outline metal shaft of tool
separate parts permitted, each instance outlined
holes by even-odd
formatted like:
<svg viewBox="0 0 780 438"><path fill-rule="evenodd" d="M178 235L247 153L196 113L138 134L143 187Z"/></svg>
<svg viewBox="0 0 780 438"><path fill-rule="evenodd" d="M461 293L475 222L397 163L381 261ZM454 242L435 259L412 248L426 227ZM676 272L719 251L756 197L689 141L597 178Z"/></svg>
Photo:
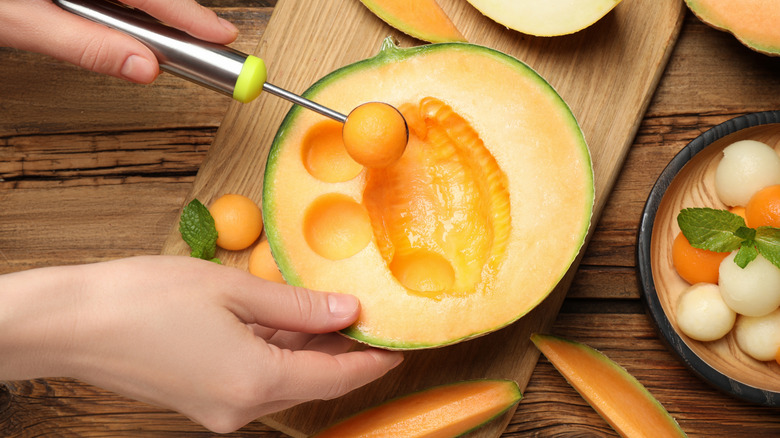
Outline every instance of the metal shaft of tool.
<svg viewBox="0 0 780 438"><path fill-rule="evenodd" d="M54 0L55 4L72 13L120 31L133 37L148 47L158 59L161 69L188 80L226 95L232 96L239 75L248 55L228 47L199 40L183 32L163 24L143 12L110 1L100 0ZM266 82L262 88L269 93L343 123L347 116Z"/></svg>
<svg viewBox="0 0 780 438"><path fill-rule="evenodd" d="M278 87L267 82L263 83L263 90L269 93L282 98L308 109L342 123L346 123L347 116L303 97Z"/></svg>

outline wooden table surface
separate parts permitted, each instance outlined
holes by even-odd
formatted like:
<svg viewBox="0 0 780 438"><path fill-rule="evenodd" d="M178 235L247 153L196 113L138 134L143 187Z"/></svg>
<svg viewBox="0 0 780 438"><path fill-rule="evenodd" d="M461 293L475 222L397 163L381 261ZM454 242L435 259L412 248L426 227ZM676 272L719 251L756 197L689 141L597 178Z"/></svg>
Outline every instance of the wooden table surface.
<svg viewBox="0 0 780 438"><path fill-rule="evenodd" d="M164 74L152 86L139 86L91 73L40 55L0 47L0 274L44 266L94 262L135 255L159 253L227 108L229 99ZM673 155L703 131L727 119L751 112L780 109L780 60L752 52L727 34L704 25L688 13L680 37L580 265L552 332L586 343L604 352L638 378L661 402L690 436L780 436L780 409L752 405L724 395L698 379L663 345L640 300L635 263L636 234L642 208L653 182ZM29 381L0 382L0 436L212 436L206 430L178 414L127 399L68 378ZM615 436L613 431L542 357L504 436ZM273 9L275 0L200 1L237 24L242 32L234 47L248 52L255 49ZM284 436L257 421L228 436L275 437Z"/></svg>

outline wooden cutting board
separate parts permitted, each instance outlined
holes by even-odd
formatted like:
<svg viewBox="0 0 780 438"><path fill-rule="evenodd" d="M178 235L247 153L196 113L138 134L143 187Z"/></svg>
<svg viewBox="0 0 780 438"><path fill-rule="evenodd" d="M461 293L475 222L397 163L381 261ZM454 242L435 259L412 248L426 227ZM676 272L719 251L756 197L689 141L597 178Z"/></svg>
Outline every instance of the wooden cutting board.
<svg viewBox="0 0 780 438"><path fill-rule="evenodd" d="M483 16L465 0L437 0L470 42L485 45L515 56L539 72L567 101L582 127L592 155L596 187L595 224L614 183L678 35L685 12L683 0L624 0L610 14L588 29L569 36L541 39L511 31ZM381 379L336 400L313 402L261 419L265 423L295 437L310 435L327 424L392 397L434 385L473 378L507 378L516 380L524 391L540 354L529 341L530 333L549 330L556 317L575 270L574 266L553 293L539 307L514 324L493 334L445 348L406 353L404 363ZM395 36L403 47L421 44L386 25L356 0L279 0L255 54L267 61L270 83L300 94L322 76L339 67L375 55L384 37ZM265 94L250 104L232 103L186 200L197 198L207 204L225 192L239 192L261 202L263 172L268 151L277 128L291 104ZM175 223L162 251L167 254L188 254L188 248L181 240ZM472 434L475 437L499 437L511 417L511 413ZM245 267L248 251L219 255L226 264Z"/></svg>

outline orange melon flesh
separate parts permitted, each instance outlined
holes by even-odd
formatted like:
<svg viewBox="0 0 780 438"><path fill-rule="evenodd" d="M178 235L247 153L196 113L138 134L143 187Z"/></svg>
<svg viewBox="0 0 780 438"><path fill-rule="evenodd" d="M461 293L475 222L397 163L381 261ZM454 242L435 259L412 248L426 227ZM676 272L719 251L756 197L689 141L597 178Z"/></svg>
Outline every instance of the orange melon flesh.
<svg viewBox="0 0 780 438"><path fill-rule="evenodd" d="M531 339L537 347L566 379L582 396L621 436L654 438L686 436L679 426L660 403L648 392L646 388L624 369L601 353L583 344L548 335L534 334Z"/></svg>
<svg viewBox="0 0 780 438"><path fill-rule="evenodd" d="M365 6L386 23L403 32L418 39L432 43L445 42L465 42L465 38L435 0L361 0Z"/></svg>
<svg viewBox="0 0 780 438"><path fill-rule="evenodd" d="M432 388L396 399L357 414L314 435L315 438L384 437L404 438L409 437L446 438L461 435L486 423L503 413L516 404L522 397L517 385L514 381L496 380L476 380L456 383Z"/></svg>
<svg viewBox="0 0 780 438"><path fill-rule="evenodd" d="M752 49L773 56L780 56L780 4L775 0L685 0L692 12L704 22L718 29L732 33L741 42Z"/></svg>
<svg viewBox="0 0 780 438"><path fill-rule="evenodd" d="M361 316L343 333L362 342L390 349L430 348L455 343L499 329L526 314L548 295L575 259L589 226L594 192L590 157L580 130L568 107L545 81L521 62L494 50L463 43L436 44L400 50L388 41L378 56L330 74L307 92L305 96L344 113L367 101L387 102L402 111L409 127L409 143L403 156L389 167L365 169L349 181L313 173L304 158L314 142L311 133L321 131L322 115L293 108L280 128L269 156L264 181L263 208L267 234L275 260L288 283L313 289L354 294L361 300ZM327 175L328 165L317 166ZM323 204L328 198L342 203Z"/></svg>

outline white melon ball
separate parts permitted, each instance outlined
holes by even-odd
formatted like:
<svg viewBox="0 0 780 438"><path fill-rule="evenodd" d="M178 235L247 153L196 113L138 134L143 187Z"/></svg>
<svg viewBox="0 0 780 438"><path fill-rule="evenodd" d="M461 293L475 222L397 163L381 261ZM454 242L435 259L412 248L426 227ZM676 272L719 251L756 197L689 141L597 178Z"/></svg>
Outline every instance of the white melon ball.
<svg viewBox="0 0 780 438"><path fill-rule="evenodd" d="M780 308L766 315L759 317L739 316L735 325L735 334L738 346L745 353L757 360L764 361L774 360L777 352L780 347Z"/></svg>
<svg viewBox="0 0 780 438"><path fill-rule="evenodd" d="M693 339L704 342L717 340L728 334L735 324L736 314L723 300L718 285L709 283L698 283L691 286L682 293L677 302L676 314L677 324L683 333Z"/></svg>
<svg viewBox="0 0 780 438"><path fill-rule="evenodd" d="M744 268L740 268L734 261L736 251L725 257L719 267L719 281L720 291L725 303L737 313L749 316L760 316L768 314L780 306L780 270L760 254Z"/></svg>
<svg viewBox="0 0 780 438"><path fill-rule="evenodd" d="M727 146L723 151L723 156L716 169L715 178L715 186L716 192L721 201L730 206L745 206L753 194L763 188L771 185L780 184L780 158L773 148L764 143L752 140L742 140Z"/></svg>

